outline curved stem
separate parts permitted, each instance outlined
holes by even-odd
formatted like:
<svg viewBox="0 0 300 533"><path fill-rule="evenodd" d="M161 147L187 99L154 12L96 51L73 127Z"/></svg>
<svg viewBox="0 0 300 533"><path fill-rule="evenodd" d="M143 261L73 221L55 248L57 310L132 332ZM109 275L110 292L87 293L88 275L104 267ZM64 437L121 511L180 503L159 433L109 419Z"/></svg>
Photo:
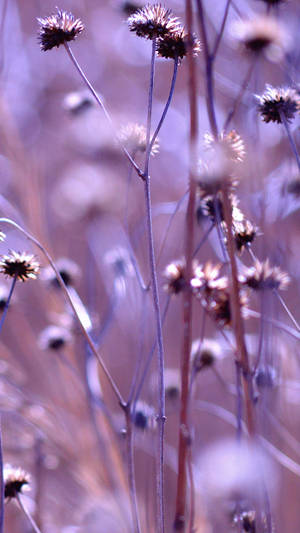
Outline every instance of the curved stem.
<svg viewBox="0 0 300 533"><path fill-rule="evenodd" d="M221 27L216 39L215 45L213 49L212 56L213 60L215 60L217 54L223 35L228 16L231 0L227 0L227 4L226 5L222 22Z"/></svg>
<svg viewBox="0 0 300 533"><path fill-rule="evenodd" d="M41 533L41 531L27 509L22 501L19 493L16 493L16 499L18 503L20 508L24 514L35 532L36 533Z"/></svg>
<svg viewBox="0 0 300 533"><path fill-rule="evenodd" d="M299 324L289 309L287 305L282 297L279 293L278 290L274 290L275 293L278 299L286 312L291 320L298 331L300 331L300 326Z"/></svg>
<svg viewBox="0 0 300 533"><path fill-rule="evenodd" d="M156 139L164 121L170 105L174 92L175 85L176 81L178 66L178 59L177 57L174 61L174 67L171 85L167 101L161 117L157 127L151 139L149 151L151 152L154 143Z"/></svg>
<svg viewBox="0 0 300 533"><path fill-rule="evenodd" d="M96 101L103 111L111 127L113 133L117 141L124 153L127 158L136 171L139 177L143 178L143 173L139 167L130 155L126 148L122 144L116 132L110 115L105 106L103 101L93 87L87 78L76 59L74 55L67 42L65 41L64 46L73 64L90 91L94 97Z"/></svg>
<svg viewBox="0 0 300 533"><path fill-rule="evenodd" d="M46 258L49 264L53 270L60 286L70 306L79 325L81 331L91 351L96 358L114 393L120 404L123 405L124 401L122 396L115 382L109 372L93 341L89 334L82 323L72 299L66 286L50 255L40 242L34 237L15 222L2 216L0 219L0 223L6 223L14 227L22 233L28 239L37 246Z"/></svg>
<svg viewBox="0 0 300 533"><path fill-rule="evenodd" d="M0 331L1 333L2 329L8 310L9 306L12 296L17 280L17 275L15 275L12 282L8 297L4 308L0 322Z"/></svg>

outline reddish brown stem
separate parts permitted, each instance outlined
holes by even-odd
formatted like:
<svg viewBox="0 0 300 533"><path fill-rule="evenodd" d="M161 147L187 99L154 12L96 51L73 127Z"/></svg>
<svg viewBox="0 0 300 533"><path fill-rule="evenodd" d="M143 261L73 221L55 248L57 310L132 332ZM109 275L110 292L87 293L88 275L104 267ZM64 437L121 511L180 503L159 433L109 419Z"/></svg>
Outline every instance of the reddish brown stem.
<svg viewBox="0 0 300 533"><path fill-rule="evenodd" d="M185 528L186 522L187 467L188 449L189 442L188 417L189 381L190 355L192 336L192 292L188 290L183 293L183 337L181 367L181 401L179 435L178 462L178 470L176 504L176 511L174 525L174 530L181 530ZM195 61L191 51L188 55L188 66L189 78L188 82L190 111L190 137L189 141L190 149L189 196L186 219L185 236L185 250L186 274L188 281L192 276L192 264L194 240L195 201L196 183L194 173L196 157L196 144L198 132L197 99L196 80ZM188 32L191 43L192 29L192 9L191 0L186 0L186 16Z"/></svg>

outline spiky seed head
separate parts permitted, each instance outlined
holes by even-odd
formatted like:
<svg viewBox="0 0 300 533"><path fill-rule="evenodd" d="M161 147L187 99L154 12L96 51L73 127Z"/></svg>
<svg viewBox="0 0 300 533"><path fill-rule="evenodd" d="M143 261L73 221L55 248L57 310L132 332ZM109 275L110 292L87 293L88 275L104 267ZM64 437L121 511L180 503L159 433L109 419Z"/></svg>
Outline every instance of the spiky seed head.
<svg viewBox="0 0 300 533"><path fill-rule="evenodd" d="M236 21L232 27L232 33L234 38L245 47L246 50L256 54L264 53L267 57L269 59L276 62L281 60L289 44L289 40L285 31L275 18L268 16L260 16L252 19Z"/></svg>
<svg viewBox="0 0 300 533"><path fill-rule="evenodd" d="M173 369L167 368L165 371L165 397L170 401L174 401L178 399L180 395L180 389L181 391L180 382L180 377L179 373L177 369Z"/></svg>
<svg viewBox="0 0 300 533"><path fill-rule="evenodd" d="M23 488L29 485L30 481L30 475L21 468L15 468L8 464L6 464L3 469L4 489L4 496L6 500L9 500L16 497L18 494L22 493Z"/></svg>
<svg viewBox="0 0 300 533"><path fill-rule="evenodd" d="M153 5L149 4L136 12L128 18L129 30L136 33L138 36L153 40L155 38L161 38L180 30L181 26L179 19L173 15L170 9L166 9L162 4L158 3Z"/></svg>
<svg viewBox="0 0 300 533"><path fill-rule="evenodd" d="M266 91L260 96L256 96L258 103L258 110L263 120L267 123L271 122L282 123L282 118L283 116L288 123L295 118L296 113L298 113L300 108L300 96L293 88L284 88L282 87L276 88L270 85L266 85Z"/></svg>
<svg viewBox="0 0 300 533"><path fill-rule="evenodd" d="M154 409L143 401L138 401L136 405L135 409L132 415L133 422L136 428L144 431L152 428L155 423L154 414L155 416Z"/></svg>
<svg viewBox="0 0 300 533"><path fill-rule="evenodd" d="M63 348L67 344L72 340L72 336L69 330L65 328L58 326L50 325L45 328L41 333L39 337L39 344L42 349L47 350L59 350Z"/></svg>
<svg viewBox="0 0 300 533"><path fill-rule="evenodd" d="M267 261L261 262L257 260L253 266L246 269L244 274L241 277L241 282L245 285L254 290L260 291L267 290L282 290L286 289L290 281L288 274L284 272L277 266L273 267L270 264L269 259L265 260Z"/></svg>
<svg viewBox="0 0 300 533"><path fill-rule="evenodd" d="M55 263L55 265L66 286L73 286L80 275L80 269L78 265L73 261L67 258L59 258ZM55 288L61 288L55 274L51 266L50 266L43 269L42 279L48 283Z"/></svg>
<svg viewBox="0 0 300 533"><path fill-rule="evenodd" d="M130 153L135 153L140 152L142 153L146 151L146 147L147 137L146 128L142 125L134 123L129 123L122 127L120 131L119 138L121 142ZM157 137L154 143L153 143L150 154L153 156L159 152L159 140Z"/></svg>
<svg viewBox="0 0 300 533"><path fill-rule="evenodd" d="M78 115L82 113L93 106L94 102L92 96L89 92L85 91L79 91L75 92L71 92L66 95L63 101L63 106L66 111L73 115Z"/></svg>
<svg viewBox="0 0 300 533"><path fill-rule="evenodd" d="M200 42L194 35L192 38L192 42L189 44L188 35L183 27L181 29L168 34L162 38L158 40L156 48L157 56L167 59L179 60L180 61L186 56L190 47L194 56L195 56L199 53L201 49Z"/></svg>
<svg viewBox="0 0 300 533"><path fill-rule="evenodd" d="M199 289L208 293L214 290L224 290L228 288L228 278L220 275L221 265L217 264L213 265L209 260L204 266L199 265L194 268L194 276L191 281L191 286L196 293Z"/></svg>
<svg viewBox="0 0 300 533"><path fill-rule="evenodd" d="M221 347L217 342L212 339L207 339L202 340L198 339L193 342L191 352L191 357L193 368L195 372L199 372L205 368L213 366L215 362L221 355Z"/></svg>
<svg viewBox="0 0 300 533"><path fill-rule="evenodd" d="M57 9L57 13L51 15L45 18L37 18L38 22L40 25L39 36L40 46L43 51L46 51L59 46L67 42L72 41L83 31L84 25L80 19L75 19L74 15L59 9Z"/></svg>
<svg viewBox="0 0 300 533"><path fill-rule="evenodd" d="M164 288L168 293L173 294L178 294L187 288L187 283L185 277L185 262L182 258L182 260L178 260L171 263L165 268L164 273L165 282L164 284Z"/></svg>
<svg viewBox="0 0 300 533"><path fill-rule="evenodd" d="M249 220L245 219L241 221L233 221L233 232L235 240L236 246L238 252L242 252L247 247L252 244L257 234L257 227L252 224Z"/></svg>
<svg viewBox="0 0 300 533"><path fill-rule="evenodd" d="M0 272L4 274L5 276L15 278L23 282L30 279L36 279L39 272L40 265L36 260L35 256L26 252L9 251L9 253L1 256L0 261Z"/></svg>
<svg viewBox="0 0 300 533"><path fill-rule="evenodd" d="M246 154L244 141L241 137L235 130L231 130L229 133L221 132L218 139L216 139L209 133L204 134L204 146L206 150L214 151L219 147L224 150L225 154L231 161L236 162L243 162Z"/></svg>

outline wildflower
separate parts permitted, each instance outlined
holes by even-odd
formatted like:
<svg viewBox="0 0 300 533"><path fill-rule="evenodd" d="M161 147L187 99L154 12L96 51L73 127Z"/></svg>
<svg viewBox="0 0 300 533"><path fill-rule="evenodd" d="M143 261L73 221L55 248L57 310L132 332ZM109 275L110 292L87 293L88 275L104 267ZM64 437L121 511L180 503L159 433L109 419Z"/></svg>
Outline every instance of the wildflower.
<svg viewBox="0 0 300 533"><path fill-rule="evenodd" d="M254 266L247 269L241 279L243 283L254 290L282 290L286 289L290 281L288 274L282 271L277 266L273 267L270 266L269 259L265 260L267 261L261 262L257 260Z"/></svg>
<svg viewBox="0 0 300 533"><path fill-rule="evenodd" d="M79 91L75 92L71 92L65 96L63 102L63 106L65 110L74 115L78 115L89 108L93 106L94 102L92 96L89 92L83 91Z"/></svg>
<svg viewBox="0 0 300 533"><path fill-rule="evenodd" d="M254 378L255 378L255 382L258 388L274 388L277 382L277 374L275 368L269 365L268 366L259 368L256 372Z"/></svg>
<svg viewBox="0 0 300 533"><path fill-rule="evenodd" d="M146 145L147 139L146 128L142 125L134 123L128 123L127 125L122 127L120 133L119 137L121 142L130 153L142 152L146 152ZM152 156L156 155L159 151L159 142L157 138L154 142L150 152Z"/></svg>
<svg viewBox="0 0 300 533"><path fill-rule="evenodd" d="M60 45L73 40L84 30L84 26L80 19L75 19L73 14L57 9L57 13L44 18L39 18L37 19L40 25L39 37L41 49L44 51L51 50L54 46L59 47Z"/></svg>
<svg viewBox="0 0 300 533"><path fill-rule="evenodd" d="M4 487L4 496L7 501L15 497L22 492L24 485L28 485L30 481L30 475L21 468L14 468L10 465L6 464L3 469Z"/></svg>
<svg viewBox="0 0 300 533"><path fill-rule="evenodd" d="M215 151L217 147L220 147L228 158L229 159L235 162L243 162L245 155L245 147L244 142L240 135L234 130L232 130L227 134L223 131L219 136L217 140L209 133L204 134L204 145L207 150L213 150Z"/></svg>
<svg viewBox="0 0 300 533"><path fill-rule="evenodd" d="M218 264L214 265L210 262L207 262L204 266L198 265L194 270L194 277L191 281L191 285L193 289L197 290L201 289L208 293L215 290L223 290L228 288L228 277L220 277L221 265Z"/></svg>
<svg viewBox="0 0 300 533"><path fill-rule="evenodd" d="M179 373L176 369L172 369L168 368L165 371L165 396L167 400L173 401L178 399L180 395L180 377Z"/></svg>
<svg viewBox="0 0 300 533"><path fill-rule="evenodd" d="M300 97L294 89L288 88L276 88L270 85L266 85L266 90L262 96L255 96L258 100L258 110L261 115L263 120L267 123L271 122L282 123L284 118L288 122L294 119L296 113L299 112L300 106Z"/></svg>
<svg viewBox="0 0 300 533"><path fill-rule="evenodd" d="M29 279L36 279L39 271L39 263L35 261L35 256L27 253L28 252L21 252L11 251L6 255L2 255L0 262L0 272L9 277L17 278L19 280L23 282Z"/></svg>
<svg viewBox="0 0 300 533"><path fill-rule="evenodd" d="M71 260L67 258L59 258L55 264L56 267L66 286L73 286L80 274L80 270L77 264ZM43 281L44 280L54 287L59 288L60 286L55 273L50 265L44 269L42 277Z"/></svg>
<svg viewBox="0 0 300 533"><path fill-rule="evenodd" d="M204 340L197 339L192 343L191 356L192 360L193 368L195 372L200 372L203 368L207 368L213 366L215 362L221 355L221 348L219 344L215 341L211 339L202 339Z"/></svg>
<svg viewBox="0 0 300 533"><path fill-rule="evenodd" d="M181 60L187 55L189 47L188 35L182 27L180 29L169 34L158 40L156 48L157 54L160 58L161 57L168 59ZM193 55L195 56L199 53L201 49L199 40L193 35L190 45Z"/></svg>
<svg viewBox="0 0 300 533"><path fill-rule="evenodd" d="M287 48L288 42L287 36L282 28L275 18L268 16L260 16L253 19L244 20L240 20L234 23L232 30L233 36L244 46L246 50L256 54L265 53L268 59L275 61L278 61L282 59L284 50Z"/></svg>
<svg viewBox="0 0 300 533"><path fill-rule="evenodd" d="M39 344L42 349L58 350L64 347L67 343L71 341L71 334L69 330L65 328L58 326L50 325L44 329L41 333L39 337Z"/></svg>
<svg viewBox="0 0 300 533"><path fill-rule="evenodd" d="M186 288L187 284L185 277L185 260L179 260L171 263L166 267L164 273L165 280L164 288L168 293L173 294L177 294L181 292Z"/></svg>
<svg viewBox="0 0 300 533"><path fill-rule="evenodd" d="M129 17L128 20L129 30L136 33L138 36L150 39L161 38L181 30L181 26L178 18L173 15L170 9L167 9L160 4L156 4L152 5L148 4Z"/></svg>
<svg viewBox="0 0 300 533"><path fill-rule="evenodd" d="M241 252L248 246L252 243L255 238L257 234L257 228L248 220L244 219L241 221L233 221L233 232L237 250Z"/></svg>
<svg viewBox="0 0 300 533"><path fill-rule="evenodd" d="M154 409L144 402L140 401L138 401L136 405L132 417L133 415L133 422L136 428L143 430L143 431L152 427L154 422Z"/></svg>

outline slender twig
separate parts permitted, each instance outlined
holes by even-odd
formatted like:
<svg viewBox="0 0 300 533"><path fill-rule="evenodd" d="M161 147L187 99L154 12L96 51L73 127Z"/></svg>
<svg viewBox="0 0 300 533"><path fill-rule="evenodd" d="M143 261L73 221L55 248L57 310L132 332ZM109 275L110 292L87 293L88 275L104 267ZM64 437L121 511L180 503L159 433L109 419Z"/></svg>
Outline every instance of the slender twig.
<svg viewBox="0 0 300 533"><path fill-rule="evenodd" d="M18 503L20 508L24 514L35 532L36 533L41 533L41 531L32 517L22 501L22 500L19 493L16 493L16 499Z"/></svg>
<svg viewBox="0 0 300 533"><path fill-rule="evenodd" d="M76 69L92 94L98 104L101 108L112 129L112 131L117 141L124 153L127 158L139 176L139 177L143 178L143 173L139 167L130 155L126 148L122 144L116 132L110 115L105 106L103 101L95 90L90 82L87 78L76 59L74 55L67 42L65 42L64 46L67 52L67 53Z"/></svg>
<svg viewBox="0 0 300 533"><path fill-rule="evenodd" d="M298 331L300 331L300 326L296 319L295 318L282 297L279 293L278 290L274 290L274 292L276 295L276 296L280 302L286 312L291 320Z"/></svg>
<svg viewBox="0 0 300 533"><path fill-rule="evenodd" d="M228 16L229 10L231 4L231 0L227 0L227 1L221 26L220 30L218 33L213 50L212 55L213 60L215 59L221 42L225 28Z"/></svg>
<svg viewBox="0 0 300 533"><path fill-rule="evenodd" d="M229 113L225 121L223 128L224 131L226 131L234 116L241 102L243 97L251 78L255 64L256 64L255 60L254 59L250 64L245 76L244 80L241 86L238 94L233 104L232 110Z"/></svg>
<svg viewBox="0 0 300 533"><path fill-rule="evenodd" d="M195 250L193 254L193 258L194 257L197 255L201 248L203 246L207 239L213 229L215 225L213 221L202 237Z"/></svg>
<svg viewBox="0 0 300 533"><path fill-rule="evenodd" d="M8 296L2 315L0 322L0 331L1 333L2 329L8 310L9 306L13 293L17 280L17 274L16 274L13 279Z"/></svg>
<svg viewBox="0 0 300 533"><path fill-rule="evenodd" d="M191 290L186 290L183 294L183 331L181 365L181 397L179 431L178 462L178 470L176 500L175 517L173 526L175 530L184 530L187 522L186 513L187 473L188 443L188 410L190 375L190 357L192 337L193 299ZM196 180L195 172L197 157L198 119L197 96L197 88L195 60L191 49L187 55L188 65L188 86L190 123L189 146L189 195L185 226L185 238L184 243L186 271L186 276L188 283L192 276L192 267L194 243L195 215ZM192 4L191 0L186 0L186 19L189 39L192 38L193 22Z"/></svg>
<svg viewBox="0 0 300 533"><path fill-rule="evenodd" d="M157 423L158 423L159 440L157 480L157 507L158 511L157 522L159 532L164 533L164 436L165 414L164 370L164 350L162 328L158 287L155 256L152 217L151 192L149 171L150 151L150 138L152 111L155 64L156 42L155 37L152 42L152 50L150 76L148 103L147 126L147 144L144 171L144 186L148 240L150 269L152 290L156 325L158 350L159 382L159 411Z"/></svg>
<svg viewBox="0 0 300 533"><path fill-rule="evenodd" d="M285 332L291 336L298 340L300 339L300 332L273 318L269 318L266 314L264 318L265 322L269 323L273 325L277 328ZM258 320L261 316L259 312L247 308L247 315L254 318L258 318Z"/></svg>
<svg viewBox="0 0 300 533"><path fill-rule="evenodd" d="M141 531L140 521L139 517L136 487L135 476L134 454L133 437L134 437L133 433L131 413L131 408L128 403L125 410L126 418L126 433L127 447L128 469L128 477L130 496L131 507L133 520L134 530L135 533L140 533Z"/></svg>
<svg viewBox="0 0 300 533"><path fill-rule="evenodd" d="M12 220L2 217L0 219L0 223L6 223L14 227L24 235L39 248L47 260L55 274L59 284L70 306L79 325L81 331L89 347L96 358L114 393L120 404L123 405L124 401L122 396L115 382L109 372L93 341L83 325L80 317L67 288L63 280L50 255L44 247L38 240L25 230L18 224Z"/></svg>
<svg viewBox="0 0 300 533"><path fill-rule="evenodd" d="M178 59L177 57L174 61L174 67L171 85L167 101L164 108L162 115L160 119L157 127L151 139L149 149L151 154L151 152L152 148L155 141L162 126L169 108L173 95L175 87L176 80L178 67Z"/></svg>
<svg viewBox="0 0 300 533"><path fill-rule="evenodd" d="M179 210L182 204L188 195L187 191L179 200L176 204L175 208L173 212L169 218L163 237L160 246L157 258L157 266L160 262L160 261L165 243L168 236L169 231L175 216Z"/></svg>

